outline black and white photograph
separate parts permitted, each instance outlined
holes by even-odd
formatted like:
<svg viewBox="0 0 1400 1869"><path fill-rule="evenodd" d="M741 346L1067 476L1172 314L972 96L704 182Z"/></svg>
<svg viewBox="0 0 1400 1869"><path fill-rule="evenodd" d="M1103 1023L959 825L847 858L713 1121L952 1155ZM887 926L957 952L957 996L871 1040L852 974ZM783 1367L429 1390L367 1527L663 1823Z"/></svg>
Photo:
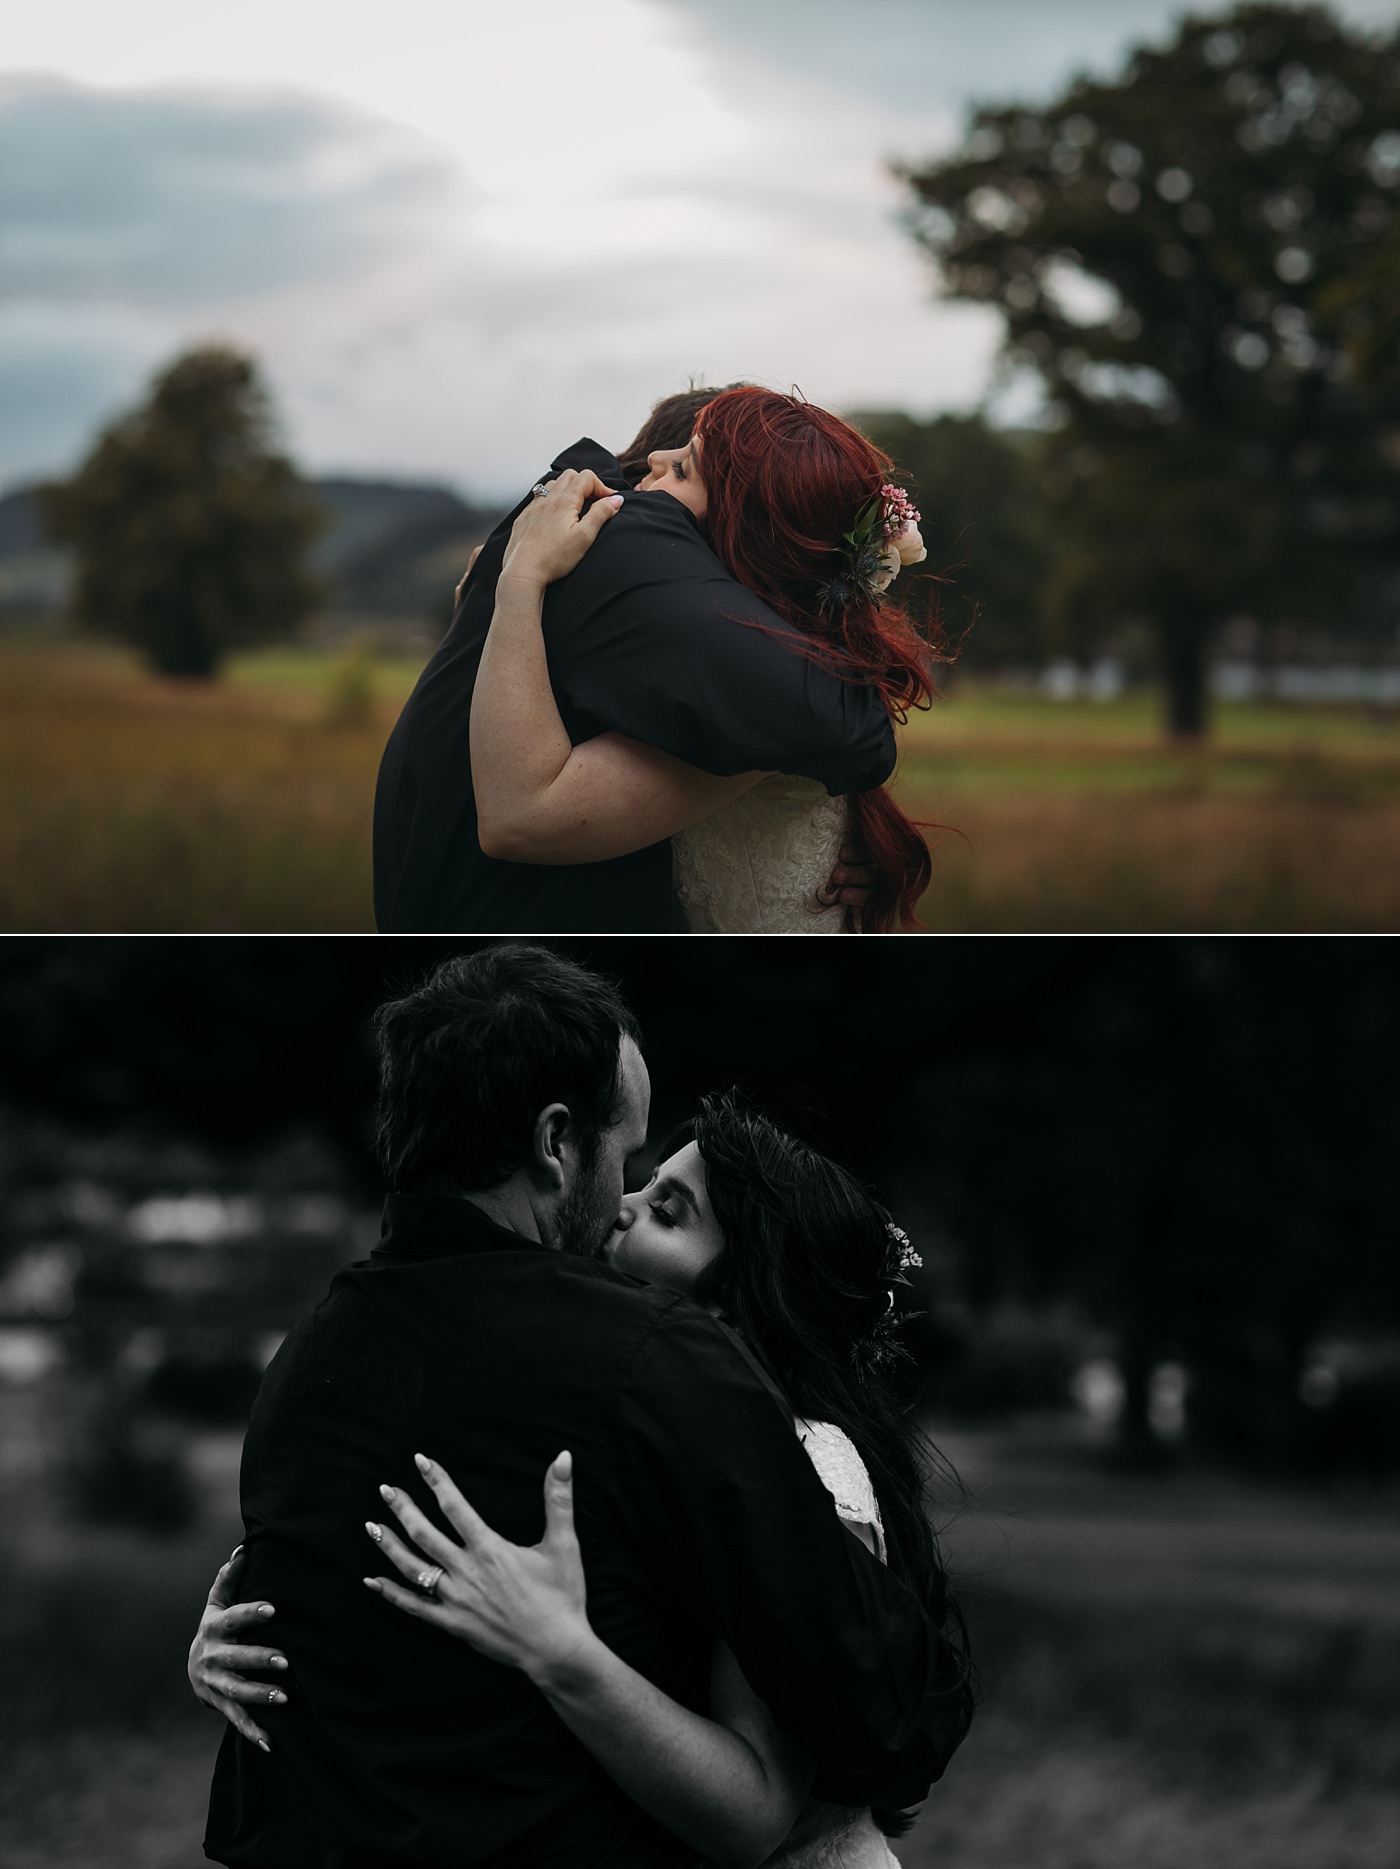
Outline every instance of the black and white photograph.
<svg viewBox="0 0 1400 1869"><path fill-rule="evenodd" d="M0 1267L0 1469L7 1731L0 1850L17 1869L184 1869L185 1865L691 1864L1274 1869L1389 1865L1400 1815L1400 1258L1397 1254L1400 984L1388 942L1081 941L866 944L596 941L13 941L0 948L4 1254Z"/></svg>

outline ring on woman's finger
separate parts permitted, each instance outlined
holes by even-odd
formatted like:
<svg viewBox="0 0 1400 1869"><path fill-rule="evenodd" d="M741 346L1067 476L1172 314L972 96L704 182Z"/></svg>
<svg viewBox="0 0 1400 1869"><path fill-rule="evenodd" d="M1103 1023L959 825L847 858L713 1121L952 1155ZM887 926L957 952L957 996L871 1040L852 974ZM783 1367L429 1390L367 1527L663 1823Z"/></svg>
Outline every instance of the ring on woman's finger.
<svg viewBox="0 0 1400 1869"><path fill-rule="evenodd" d="M550 489L543 483L536 483L531 489L531 495L536 498L546 497Z"/></svg>
<svg viewBox="0 0 1400 1869"><path fill-rule="evenodd" d="M441 1566L434 1565L419 1572L414 1582L420 1593L427 1597L436 1598L438 1584L444 1573Z"/></svg>

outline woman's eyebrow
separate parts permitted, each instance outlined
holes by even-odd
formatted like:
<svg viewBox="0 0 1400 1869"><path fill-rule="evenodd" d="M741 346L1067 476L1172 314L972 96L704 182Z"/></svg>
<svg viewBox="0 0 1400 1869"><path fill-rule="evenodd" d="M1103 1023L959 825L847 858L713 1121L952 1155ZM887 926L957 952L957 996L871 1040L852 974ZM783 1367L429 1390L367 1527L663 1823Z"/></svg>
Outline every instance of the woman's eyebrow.
<svg viewBox="0 0 1400 1869"><path fill-rule="evenodd" d="M656 1192L668 1195L674 1193L688 1205L697 1220L700 1218L698 1202L692 1190L681 1180L671 1177L666 1177L657 1184Z"/></svg>

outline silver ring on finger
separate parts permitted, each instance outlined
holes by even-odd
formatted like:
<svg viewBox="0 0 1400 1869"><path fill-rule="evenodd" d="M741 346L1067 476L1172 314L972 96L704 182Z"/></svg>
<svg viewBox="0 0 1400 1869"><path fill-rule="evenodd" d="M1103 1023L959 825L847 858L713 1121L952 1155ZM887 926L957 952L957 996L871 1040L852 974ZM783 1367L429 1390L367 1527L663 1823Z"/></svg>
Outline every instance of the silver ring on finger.
<svg viewBox="0 0 1400 1869"><path fill-rule="evenodd" d="M441 1566L434 1565L421 1571L415 1579L416 1586L422 1595L436 1600L438 1585L444 1573Z"/></svg>
<svg viewBox="0 0 1400 1869"><path fill-rule="evenodd" d="M532 497L538 498L547 497L549 490L548 486L543 483L537 483L530 489Z"/></svg>

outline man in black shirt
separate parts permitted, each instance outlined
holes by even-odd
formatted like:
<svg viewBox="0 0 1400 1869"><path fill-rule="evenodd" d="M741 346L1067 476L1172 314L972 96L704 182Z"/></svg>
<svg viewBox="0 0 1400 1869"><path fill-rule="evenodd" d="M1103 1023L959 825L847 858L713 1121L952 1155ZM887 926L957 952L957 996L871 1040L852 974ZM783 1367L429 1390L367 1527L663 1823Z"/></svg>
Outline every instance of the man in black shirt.
<svg viewBox="0 0 1400 1869"><path fill-rule="evenodd" d="M607 984L548 951L503 947L446 962L424 986L381 1009L380 1151L391 1187L384 1235L369 1261L340 1273L319 1309L291 1333L270 1368L248 1429L242 1479L248 1589L276 1604L288 1703L264 1708L270 1751L229 1730L216 1767L205 1852L218 1862L258 1869L505 1869L681 1869L688 1852L620 1793L524 1676L398 1613L363 1588L365 1520L380 1512L378 1484L413 1474L412 1454L427 1445L495 1529L520 1544L541 1536L543 1472L565 1443L572 1449L590 1619L608 1646L681 1703L704 1709L714 1636L727 1640L753 1688L818 1760L819 1794L849 1804L915 1802L941 1772L966 1723L965 1688L941 1636L912 1595L843 1531L780 1398L731 1333L685 1298L639 1284L591 1256L620 1205L625 1157L643 1142L650 1089L629 1012Z"/></svg>
<svg viewBox="0 0 1400 1869"><path fill-rule="evenodd" d="M586 439L559 455L549 471L586 468L629 496L577 569L547 590L543 618L551 683L568 736L576 744L608 731L623 733L714 775L777 770L814 777L836 795L883 784L895 764L893 734L884 704L870 686L842 680L804 654L799 633L724 571L695 515L665 492L634 493L616 457ZM510 530L524 500L495 529L465 581L451 628L421 674L381 758L374 814L375 922L382 932L665 932L679 929L668 840L610 860L578 865L528 865L485 856L478 838L468 739L471 700Z"/></svg>

